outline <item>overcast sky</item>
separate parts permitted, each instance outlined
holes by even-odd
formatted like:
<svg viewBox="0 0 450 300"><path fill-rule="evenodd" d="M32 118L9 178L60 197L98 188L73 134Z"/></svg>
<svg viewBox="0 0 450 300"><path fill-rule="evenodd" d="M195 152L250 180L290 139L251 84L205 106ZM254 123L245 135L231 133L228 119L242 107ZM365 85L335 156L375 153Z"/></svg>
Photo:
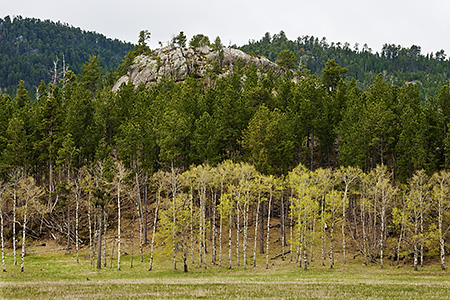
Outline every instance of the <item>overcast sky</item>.
<svg viewBox="0 0 450 300"><path fill-rule="evenodd" d="M220 35L223 44L243 45L252 39L260 40L265 32L277 33L283 30L289 39L294 40L298 37L312 35L319 38L326 37L328 42L349 42L352 46L356 43L366 44L375 51L380 51L383 44L388 43L409 47L413 45L421 46L423 54L444 49L446 53L450 53L450 40L448 33L450 26L450 1L446 0L370 0L250 0L161 0L157 1L131 0L15 0L5 1L0 5L1 17L17 15L63 22L85 30L98 32L108 37L136 43L139 32L144 29L149 30L152 35L150 45L155 48L159 41L165 43L182 30L190 38L193 34L202 33L213 39Z"/></svg>

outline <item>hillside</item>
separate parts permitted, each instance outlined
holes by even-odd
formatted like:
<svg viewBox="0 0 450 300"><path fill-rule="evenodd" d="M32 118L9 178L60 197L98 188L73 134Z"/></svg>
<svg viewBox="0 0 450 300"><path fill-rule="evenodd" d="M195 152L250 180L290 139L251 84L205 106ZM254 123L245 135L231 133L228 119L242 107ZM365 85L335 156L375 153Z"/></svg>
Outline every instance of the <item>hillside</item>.
<svg viewBox="0 0 450 300"><path fill-rule="evenodd" d="M98 33L85 31L63 23L47 20L43 21L32 18L23 18L19 16L12 18L8 16L0 20L0 88L5 92L12 95L20 80L24 80L28 90L33 90L43 79L46 83L51 81L54 62L58 60L58 68L61 69L64 61L66 66L76 74L80 74L82 64L89 60L89 56L99 56L99 62L105 74L111 70L116 70L129 50L134 49L132 44L110 39Z"/></svg>
<svg viewBox="0 0 450 300"><path fill-rule="evenodd" d="M313 74L319 76L328 59L333 59L342 67L348 69L348 73L343 76L347 79L355 78L361 87L365 89L370 86L378 74L383 74L388 82L392 85L401 86L406 82L413 82L418 84L422 99L436 96L440 88L449 83L450 75L450 63L443 49L435 53L423 54L420 46L414 45L408 48L393 44L384 44L381 53L375 52L366 44L362 45L352 45L348 43L334 42L329 43L326 38L319 39L313 36L307 36L299 37L295 40L289 40L283 31L272 36L269 32L258 41L251 41L239 48L245 52L264 56L275 62L280 51L287 49L293 51L298 62L297 68L303 70L307 69Z"/></svg>

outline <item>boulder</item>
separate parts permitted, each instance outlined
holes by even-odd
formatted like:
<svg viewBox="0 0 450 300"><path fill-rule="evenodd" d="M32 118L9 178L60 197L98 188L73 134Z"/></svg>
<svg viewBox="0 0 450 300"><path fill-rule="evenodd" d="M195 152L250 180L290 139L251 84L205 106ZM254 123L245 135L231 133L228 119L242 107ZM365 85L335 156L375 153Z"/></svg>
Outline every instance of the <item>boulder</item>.
<svg viewBox="0 0 450 300"><path fill-rule="evenodd" d="M207 46L203 46L195 50L170 45L153 51L150 55L141 55L136 57L129 69L127 74L119 78L112 90L117 91L123 83L131 83L136 86L143 84L150 86L154 85L163 78L168 78L176 82L183 81L191 74L200 77L204 76L206 71L211 68L216 61L221 66L220 73L224 76L232 71L233 65L239 60L245 65L249 66L253 64L267 72L271 70L278 76L284 74L285 70L264 57L249 55L240 50L232 48L223 48L219 50L214 50Z"/></svg>

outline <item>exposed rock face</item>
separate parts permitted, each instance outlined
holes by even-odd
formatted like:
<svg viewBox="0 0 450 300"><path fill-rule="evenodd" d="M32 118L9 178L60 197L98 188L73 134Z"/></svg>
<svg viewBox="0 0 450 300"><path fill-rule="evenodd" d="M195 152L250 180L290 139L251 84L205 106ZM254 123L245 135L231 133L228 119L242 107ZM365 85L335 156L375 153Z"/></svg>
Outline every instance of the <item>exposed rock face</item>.
<svg viewBox="0 0 450 300"><path fill-rule="evenodd" d="M168 46L163 48L153 51L151 55L141 55L135 58L134 62L130 68L127 75L121 77L116 83L113 88L114 91L119 90L121 83L131 82L136 86L143 83L149 86L156 83L163 77L168 78L176 82L185 80L187 76L193 73L196 76L200 77L217 62L216 66L218 66L221 75L228 74L239 59L245 65L255 65L266 71L272 70L276 74L280 75L284 73L283 69L266 58L251 56L239 50L230 48L224 48L215 51L207 45L196 50L177 47L175 46Z"/></svg>

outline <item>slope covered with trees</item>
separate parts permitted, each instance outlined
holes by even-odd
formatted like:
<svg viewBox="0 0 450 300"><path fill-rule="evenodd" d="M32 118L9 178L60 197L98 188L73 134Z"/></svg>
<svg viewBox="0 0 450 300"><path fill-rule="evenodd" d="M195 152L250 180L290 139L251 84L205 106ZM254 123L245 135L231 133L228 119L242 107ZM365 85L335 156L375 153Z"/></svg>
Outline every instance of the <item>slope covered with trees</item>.
<svg viewBox="0 0 450 300"><path fill-rule="evenodd" d="M246 52L264 56L273 61L277 61L280 51L289 50L295 54L296 60L295 67L300 70L308 70L313 74L319 76L324 65L329 59L333 59L341 66L347 68L349 72L345 75L346 79L356 79L360 87L365 88L369 87L378 74L383 74L390 85L402 86L404 82L412 82L417 84L421 94L421 100L437 95L439 89L450 82L450 63L444 50L423 54L419 45L413 45L408 48L393 44L384 44L380 52L374 52L367 44L361 45L357 44L351 45L346 42L330 42L324 37L320 39L313 36L305 36L299 37L295 40L289 40L283 31L273 35L267 33L258 41L251 40L247 45L241 45L240 49Z"/></svg>
<svg viewBox="0 0 450 300"><path fill-rule="evenodd" d="M42 21L38 19L6 16L4 19L0 19L0 88L11 94L20 81L24 79L26 88L32 92L41 80L49 83L54 75L54 62L58 62L58 70L65 62L65 66L77 74L80 74L82 64L88 60L90 56L99 56L99 63L106 72L117 69L127 52L133 49L133 45L116 40L109 39L99 33L89 32L61 23L48 20Z"/></svg>
<svg viewBox="0 0 450 300"><path fill-rule="evenodd" d="M413 257L416 269L426 259L437 259L444 269L447 229L449 225L449 147L450 87L442 86L437 96L421 101L417 84L406 83L400 87L391 85L384 75L378 75L367 89L361 89L355 80L343 81L346 70L331 59L325 63L319 76L306 72L295 74L287 69L282 77L236 61L228 66L216 66L202 76L189 76L182 83L161 77L152 88L125 83L114 93L103 76L98 57L93 56L82 65L80 76L69 70L58 84L40 82L36 101L31 100L23 82L19 83L15 96L2 95L0 99L0 167L2 178L0 188L2 235L10 247L6 250L16 257L17 242L21 241L24 253L28 236L37 238L52 234L66 240L68 252L89 244L91 263L99 269L105 262L106 233L114 231L119 270L124 232L139 232L139 244L164 245L175 265L181 260L187 270L187 261L193 259L203 268L210 263L231 266L230 261L246 268L252 252L264 253L267 267L271 249L282 246L303 267L307 267L312 255L319 253L323 262L334 266L336 250L344 254L349 247L361 254L366 263L377 261L382 266L386 259ZM122 66L133 64L132 58L142 53L152 55L143 37ZM271 238L275 221L280 223L279 242ZM289 68L292 56L285 52L281 64ZM124 218L134 221L131 228L124 228ZM227 76L217 76L214 68L230 68L219 73Z"/></svg>

